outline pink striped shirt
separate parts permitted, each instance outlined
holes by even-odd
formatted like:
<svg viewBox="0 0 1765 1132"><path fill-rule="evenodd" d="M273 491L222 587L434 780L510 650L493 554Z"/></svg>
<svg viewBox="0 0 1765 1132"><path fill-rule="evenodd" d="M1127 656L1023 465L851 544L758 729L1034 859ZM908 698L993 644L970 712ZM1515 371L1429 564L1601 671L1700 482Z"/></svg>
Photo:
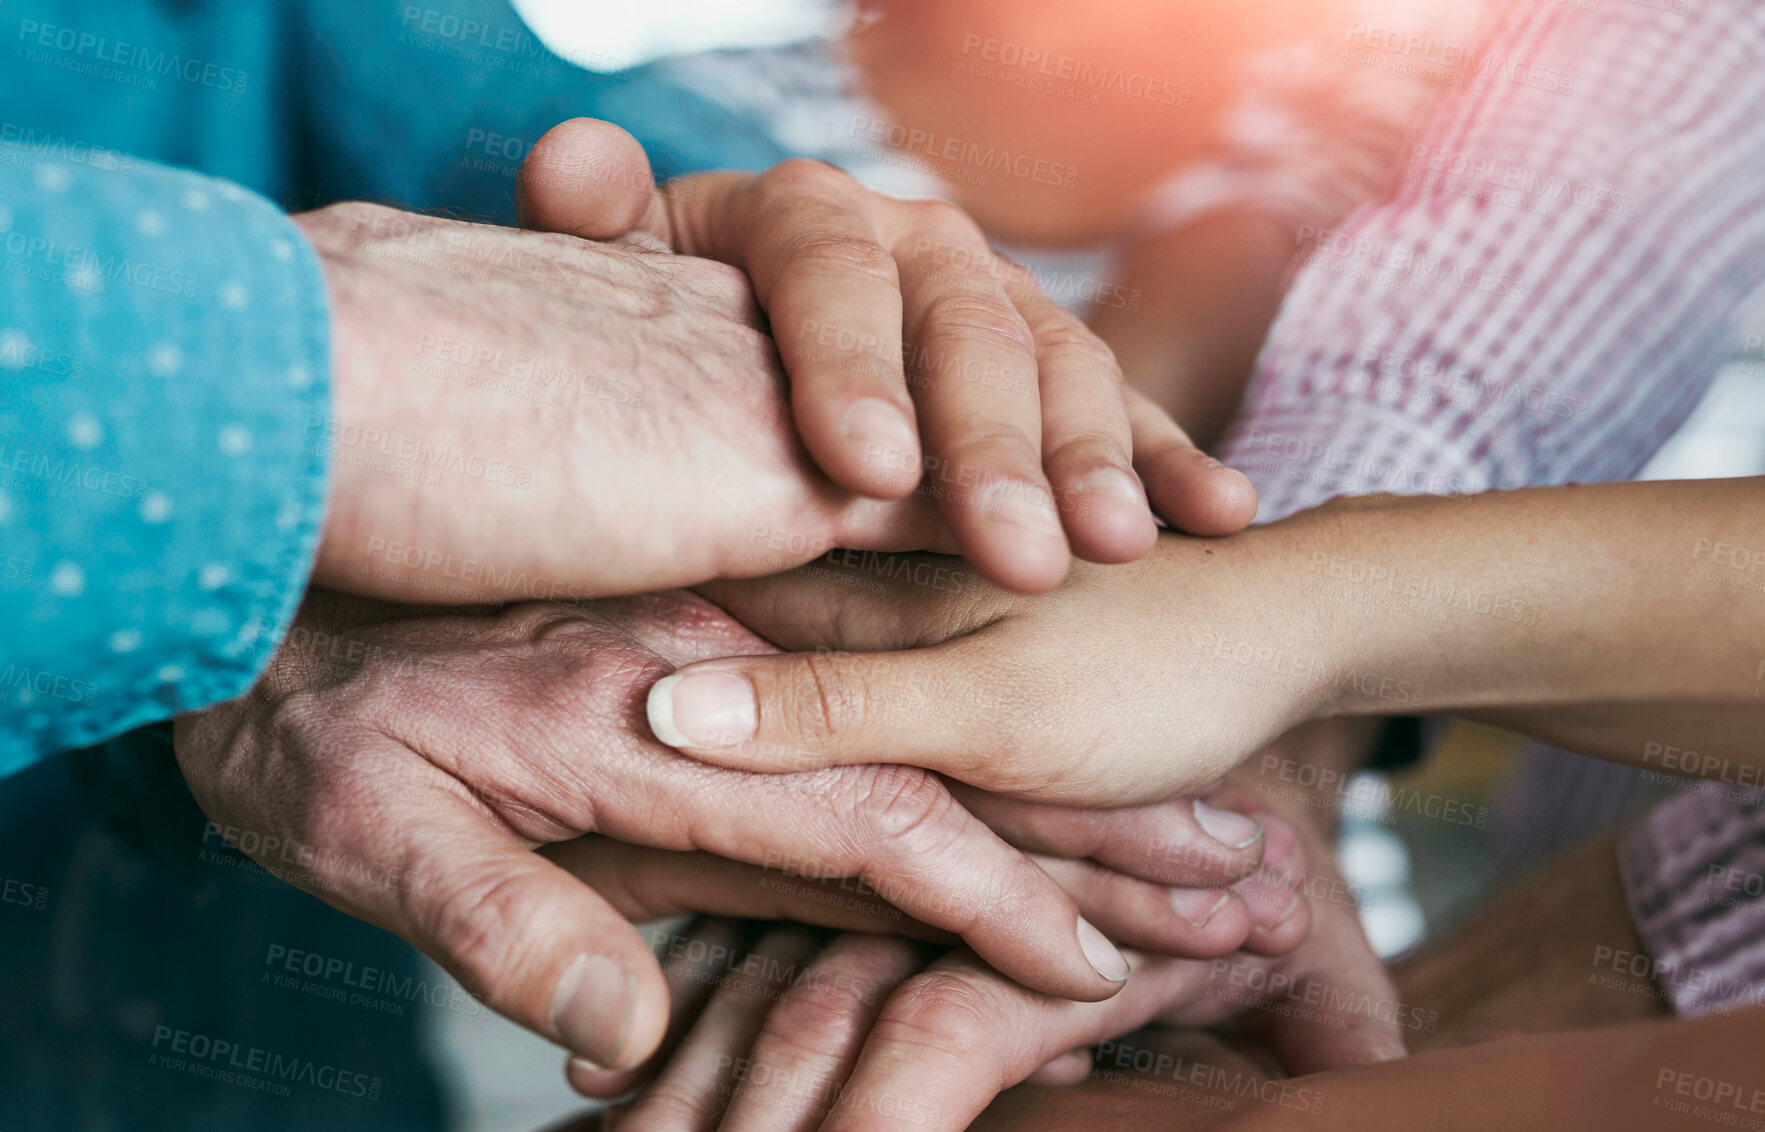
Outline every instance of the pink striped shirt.
<svg viewBox="0 0 1765 1132"><path fill-rule="evenodd" d="M1752 0L1509 0L1485 44L1456 53L1398 44L1367 65L1437 66L1449 88L1406 152L1388 189L1328 232L1302 229L1289 294L1261 356L1242 411L1219 455L1251 476L1262 493L1261 519L1274 519L1342 494L1458 492L1631 478L1698 404L1729 350L1733 311L1765 278L1765 7ZM1628 895L1642 935L1656 958L1709 969L1709 977L1667 985L1680 1011L1699 1012L1756 1000L1747 989L1765 987L1765 880L1716 901L1685 896L1715 866L1765 878L1765 813L1750 798L1692 793L1663 803L1630 835L1622 853Z"/></svg>

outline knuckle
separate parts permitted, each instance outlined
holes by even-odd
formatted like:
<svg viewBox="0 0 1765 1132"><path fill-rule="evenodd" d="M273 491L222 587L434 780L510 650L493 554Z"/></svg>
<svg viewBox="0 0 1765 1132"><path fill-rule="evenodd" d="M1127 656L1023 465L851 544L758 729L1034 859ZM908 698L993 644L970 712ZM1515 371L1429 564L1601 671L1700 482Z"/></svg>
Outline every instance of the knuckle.
<svg viewBox="0 0 1765 1132"><path fill-rule="evenodd" d="M928 305L922 320L922 344L932 349L938 343L950 340L949 345L971 345L977 340L1025 354L1033 354L1035 342L1027 324L1015 307L1000 296L968 290L947 290Z"/></svg>
<svg viewBox="0 0 1765 1132"><path fill-rule="evenodd" d="M550 925L538 914L540 902L533 900L530 873L505 869L497 874L455 876L451 885L431 901L408 909L422 937L432 941L438 956L471 992L493 1002L506 995L512 982L522 973L517 941L547 938ZM543 1018L543 1007L536 1003L532 1015Z"/></svg>
<svg viewBox="0 0 1765 1132"><path fill-rule="evenodd" d="M898 268L892 254L871 241L818 234L799 241L786 258L790 271L865 279L898 291L900 285Z"/></svg>
<svg viewBox="0 0 1765 1132"><path fill-rule="evenodd" d="M1037 348L1044 354L1058 354L1065 360L1085 365L1107 373L1118 383L1122 380L1122 371L1113 350L1097 335L1082 323L1063 312L1060 317L1048 320L1036 329Z"/></svg>
<svg viewBox="0 0 1765 1132"><path fill-rule="evenodd" d="M775 166L760 175L756 183L768 191L786 196L844 197L858 184L850 174L826 162L806 157L793 157Z"/></svg>
<svg viewBox="0 0 1765 1132"><path fill-rule="evenodd" d="M620 1122L619 1127L635 1129L694 1129L702 1127L712 1114L712 1104L708 1094L717 1091L699 1082L690 1082L674 1075L669 1075L646 1087L631 1109Z"/></svg>
<svg viewBox="0 0 1765 1132"><path fill-rule="evenodd" d="M987 247L987 240L979 224L961 207L947 200L930 199L912 202L914 228L941 243L969 247L974 246Z"/></svg>
<svg viewBox="0 0 1765 1132"><path fill-rule="evenodd" d="M789 990L768 1019L767 1027L775 1041L792 1049L823 1057L827 1050L845 1048L862 1035L865 1019L863 995L844 978L832 970L812 969L802 983Z"/></svg>
<svg viewBox="0 0 1765 1132"><path fill-rule="evenodd" d="M909 843L938 830L940 841L954 834L960 827L961 810L952 795L932 773L923 769L895 764L875 764L857 768L852 795L854 808L871 833L885 841L898 844Z"/></svg>
<svg viewBox="0 0 1765 1132"><path fill-rule="evenodd" d="M948 1053L960 1059L997 1042L1005 1019L1001 1002L971 978L949 971L927 971L909 980L889 999L875 1029L880 1037L917 1048Z"/></svg>
<svg viewBox="0 0 1765 1132"><path fill-rule="evenodd" d="M991 418L968 423L964 432L949 442L949 453L958 466L971 465L1002 473L1012 473L1037 482L1041 479L1040 470L1041 461L1037 457L1038 441L1023 429L1006 421Z"/></svg>
<svg viewBox="0 0 1765 1132"><path fill-rule="evenodd" d="M762 704L774 704L782 717L775 721L783 732L812 747L818 747L830 741L854 737L862 733L870 708L871 689L859 671L830 654L802 654L800 667L793 668L794 678L786 680L778 697L759 696Z"/></svg>

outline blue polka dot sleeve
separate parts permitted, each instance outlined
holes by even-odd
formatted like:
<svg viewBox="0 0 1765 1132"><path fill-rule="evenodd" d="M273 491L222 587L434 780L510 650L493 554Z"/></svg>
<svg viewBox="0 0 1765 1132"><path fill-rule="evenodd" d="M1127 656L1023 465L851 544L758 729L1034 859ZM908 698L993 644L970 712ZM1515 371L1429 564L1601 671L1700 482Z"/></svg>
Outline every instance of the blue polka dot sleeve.
<svg viewBox="0 0 1765 1132"><path fill-rule="evenodd" d="M237 185L94 150L45 161L23 148L0 146L0 775L57 752L243 693L267 661L297 605L316 549L327 485L324 453L307 442L329 406L328 318L323 278L313 252L286 215Z"/></svg>

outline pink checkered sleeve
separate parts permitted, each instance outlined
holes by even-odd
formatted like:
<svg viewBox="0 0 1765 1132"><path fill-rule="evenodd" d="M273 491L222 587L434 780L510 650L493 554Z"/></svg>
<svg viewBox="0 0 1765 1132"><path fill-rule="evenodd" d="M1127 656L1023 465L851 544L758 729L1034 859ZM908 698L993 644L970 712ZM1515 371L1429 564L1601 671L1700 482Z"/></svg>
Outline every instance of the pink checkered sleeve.
<svg viewBox="0 0 1765 1132"><path fill-rule="evenodd" d="M1486 45L1422 45L1422 55L1457 60L1444 74L1455 83L1401 158L1391 189L1328 232L1302 229L1291 286L1221 458L1250 475L1262 492L1265 522L1341 494L1451 492L1629 478L1681 423L1701 397L1727 353L1732 310L1765 276L1765 114L1765 10L1748 0L1686 0L1676 12L1629 0L1582 8L1541 0L1513 0Z"/></svg>
<svg viewBox="0 0 1765 1132"><path fill-rule="evenodd" d="M1459 492L1631 478L1695 407L1727 354L1732 312L1765 277L1765 9L1752 0L1618 0L1584 8L1541 0L1514 0L1488 43L1457 68L1466 85L1450 90L1401 162L1400 183L1331 232L1303 232L1291 288L1221 458L1250 475L1263 495L1259 519L1272 520L1343 494ZM1765 875L1760 799L1700 793L1663 804L1626 836L1619 851L1626 890L1640 933L1664 970L1697 973L1663 981L1681 1013L1702 1013L1757 1001L1765 984L1765 920L1751 891L1710 899L1716 879Z"/></svg>

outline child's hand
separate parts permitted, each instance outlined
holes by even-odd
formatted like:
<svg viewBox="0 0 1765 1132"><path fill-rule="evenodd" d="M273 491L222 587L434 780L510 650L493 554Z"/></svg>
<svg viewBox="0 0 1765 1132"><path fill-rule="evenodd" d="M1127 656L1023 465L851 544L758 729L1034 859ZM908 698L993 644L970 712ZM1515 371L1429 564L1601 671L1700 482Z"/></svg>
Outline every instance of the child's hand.
<svg viewBox="0 0 1765 1132"><path fill-rule="evenodd" d="M894 200L871 192L832 166L798 159L761 174L713 173L684 178L653 192L648 160L634 138L608 123L579 118L553 129L531 152L522 170L518 205L524 225L593 239L648 238L679 252L722 260L748 273L791 379L794 422L810 455L836 484L878 499L902 499L924 484L965 555L992 582L1025 594L1052 590L1066 576L1072 555L1107 564L1132 561L1148 553L1156 537L1152 508L1176 527L1194 534L1227 534L1245 527L1255 514L1255 493L1248 480L1205 456L1161 409L1125 387L1112 353L1083 324L1044 297L1027 271L994 253L975 222L944 202Z"/></svg>

